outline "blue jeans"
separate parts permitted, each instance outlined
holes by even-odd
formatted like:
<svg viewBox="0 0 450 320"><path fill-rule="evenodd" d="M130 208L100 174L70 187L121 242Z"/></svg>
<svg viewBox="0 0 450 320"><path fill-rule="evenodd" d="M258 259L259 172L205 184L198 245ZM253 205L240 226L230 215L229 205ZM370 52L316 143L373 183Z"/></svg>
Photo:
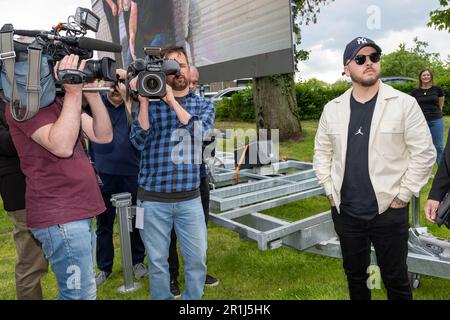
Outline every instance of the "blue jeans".
<svg viewBox="0 0 450 320"><path fill-rule="evenodd" d="M96 288L94 267L95 265L95 245L96 241L92 218L55 225L47 228L32 228L31 230L36 239L41 243L46 258L49 262L54 273L58 284L59 294L58 298L61 300L96 300Z"/></svg>
<svg viewBox="0 0 450 320"><path fill-rule="evenodd" d="M192 200L170 203L139 201L137 205L144 208L144 229L140 231L149 259L150 289L152 299L159 300L172 299L174 298L170 290L170 278L168 260L172 226L176 232L184 262L185 284L185 290L182 294L182 299L189 300L199 300L203 296L203 292L206 274L206 264L207 234L204 215L200 197L198 197Z"/></svg>
<svg viewBox="0 0 450 320"><path fill-rule="evenodd" d="M444 134L445 126L443 118L442 118L434 120L428 121L427 121L432 137L433 143L435 147L437 155L437 159L436 159L438 166L441 160L444 148Z"/></svg>

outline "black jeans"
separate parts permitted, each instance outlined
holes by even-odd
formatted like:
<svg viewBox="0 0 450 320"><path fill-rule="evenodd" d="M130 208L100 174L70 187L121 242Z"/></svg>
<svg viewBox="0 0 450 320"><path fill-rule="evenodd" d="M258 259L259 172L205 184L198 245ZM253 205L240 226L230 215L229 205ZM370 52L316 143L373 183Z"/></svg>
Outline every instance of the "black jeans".
<svg viewBox="0 0 450 320"><path fill-rule="evenodd" d="M168 258L170 278L172 280L177 279L179 274L179 262L176 243L177 239L176 233L174 228L172 228L171 237L171 241L169 249L169 258ZM200 186L200 191L203 210L205 217L205 222L207 226L209 216L209 200L210 196L209 181L207 177L201 179Z"/></svg>
<svg viewBox="0 0 450 320"><path fill-rule="evenodd" d="M408 207L397 209L390 208L385 212L369 221L357 219L342 211L338 214L336 208L332 207L332 216L336 232L339 237L343 259L343 267L347 278L351 300L371 300L371 293L367 283L369 275L367 271L370 264L371 243L373 244L382 279L387 291L388 300L412 300L412 291L409 282L406 260L408 252L408 246L409 212Z"/></svg>
<svg viewBox="0 0 450 320"><path fill-rule="evenodd" d="M97 216L97 227L96 231L97 239L97 246L96 251L97 265L100 270L107 272L112 272L114 256L113 231L114 222L116 215L115 209L110 200L112 194L126 192L130 192L132 196L132 203L136 204L137 186L137 176L123 176L111 175L99 173L101 179L104 185L101 188L102 194L106 207L106 211ZM135 217L132 223L134 232L130 232L130 236L132 256L132 261L133 265L144 262L145 252L145 248L140 236L139 232L135 227Z"/></svg>

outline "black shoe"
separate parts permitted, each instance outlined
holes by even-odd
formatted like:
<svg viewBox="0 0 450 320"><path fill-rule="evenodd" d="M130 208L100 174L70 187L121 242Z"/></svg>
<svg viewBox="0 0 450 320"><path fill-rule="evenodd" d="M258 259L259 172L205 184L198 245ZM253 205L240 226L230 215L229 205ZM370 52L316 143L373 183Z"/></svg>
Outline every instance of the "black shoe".
<svg viewBox="0 0 450 320"><path fill-rule="evenodd" d="M217 279L207 274L206 277L205 282L205 286L209 287L213 287L218 285L220 281Z"/></svg>
<svg viewBox="0 0 450 320"><path fill-rule="evenodd" d="M170 290L173 295L175 299L177 299L181 297L181 293L179 287L178 281L176 280L171 280L170 283Z"/></svg>

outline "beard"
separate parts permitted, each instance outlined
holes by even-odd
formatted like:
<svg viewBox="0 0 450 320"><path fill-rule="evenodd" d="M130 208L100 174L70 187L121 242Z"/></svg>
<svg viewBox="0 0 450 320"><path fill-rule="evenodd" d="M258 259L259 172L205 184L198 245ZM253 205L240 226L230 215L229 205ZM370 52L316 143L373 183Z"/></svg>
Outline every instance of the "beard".
<svg viewBox="0 0 450 320"><path fill-rule="evenodd" d="M171 89L178 91L182 91L188 87L189 85L189 81L185 76L181 75L182 76L173 76L173 78L167 78L167 80L168 84L173 88Z"/></svg>
<svg viewBox="0 0 450 320"><path fill-rule="evenodd" d="M372 86L379 80L380 76L380 72L376 73L375 72L373 76L369 78L365 78L357 76L353 74L350 74L350 77L354 83L356 83L364 87L370 87Z"/></svg>

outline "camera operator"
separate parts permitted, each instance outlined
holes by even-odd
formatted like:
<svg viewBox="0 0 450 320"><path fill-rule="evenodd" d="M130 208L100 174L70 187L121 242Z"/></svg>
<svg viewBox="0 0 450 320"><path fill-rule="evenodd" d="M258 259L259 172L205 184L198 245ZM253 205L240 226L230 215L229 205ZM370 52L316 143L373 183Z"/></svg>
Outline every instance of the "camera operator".
<svg viewBox="0 0 450 320"><path fill-rule="evenodd" d="M180 296L180 293L178 281L179 269L179 262L176 243L177 239L174 228L172 228L168 262L169 263L170 279L170 289L172 293L176 298ZM206 226L207 226L209 217L209 210L210 192L208 174L207 175L206 165L202 162L200 169L200 191L201 199ZM198 70L195 66L191 65L189 69L190 74L189 87L190 91L195 94L199 81L199 74ZM209 274L206 273L205 286L212 287L219 284L219 280Z"/></svg>
<svg viewBox="0 0 450 320"><path fill-rule="evenodd" d="M131 129L130 138L135 147L142 152L138 182L138 206L144 208L144 229L140 231L149 259L150 287L151 299L173 299L174 297L170 290L170 278L168 260L171 231L174 226L178 238L184 262L185 280L185 290L182 295L182 299L201 299L205 285L207 234L199 188L200 184L200 163L188 160L189 154L183 154L183 161L177 161L177 146L174 136L184 130L183 145L202 139L195 135L194 127L200 126L203 133L212 128L214 121L214 107L210 101L199 97L189 91L189 66L185 50L181 47L170 47L165 50L163 58L176 60L180 66L180 75L168 75L166 79L166 94L161 101L149 103L149 99L139 95L139 105Z"/></svg>
<svg viewBox="0 0 450 320"><path fill-rule="evenodd" d="M3 206L14 225L13 234L16 248L17 260L15 268L16 290L16 295L18 300L42 300L41 277L47 273L48 269L48 264L43 252L40 244L33 236L26 224L25 195L25 178L20 169L20 162L15 148L13 144L5 116L5 103L2 98L2 89L0 85L0 194L3 201Z"/></svg>
<svg viewBox="0 0 450 320"><path fill-rule="evenodd" d="M101 95L102 100L109 114L113 130L113 141L107 144L90 143L90 154L102 182L101 188L102 194L107 210L101 214L97 216L97 246L96 257L99 271L96 275L96 283L97 287L104 283L112 273L114 257L113 231L116 214L115 209L110 200L113 194L128 192L132 194L132 204L136 204L137 187L140 153L131 143L129 138L130 126L128 120L130 111L125 104L126 96L124 83L119 83L113 92ZM133 224L133 232L130 232L131 247L133 270L135 276L138 280L148 274L147 269L144 264L145 248L138 231ZM117 69L117 74L125 78L125 70ZM114 86L114 82L105 82L105 86Z"/></svg>
<svg viewBox="0 0 450 320"><path fill-rule="evenodd" d="M80 128L89 139L97 143L109 143L112 139L112 129L108 114L98 93L88 93L84 95L91 107L93 117L82 112L82 84L64 84L64 101L58 98L51 104L43 108L31 119L21 122L14 120L8 107L6 114L12 138L17 149L22 170L26 177L26 199L27 223L37 240L41 242L44 253L50 263L58 284L59 299L96 299L96 290L94 272L94 262L95 234L93 228L92 218L105 210L104 204L94 171L81 142ZM78 68L79 56L71 54L64 57L55 67L55 71L74 69L83 70L86 62L83 60Z"/></svg>

